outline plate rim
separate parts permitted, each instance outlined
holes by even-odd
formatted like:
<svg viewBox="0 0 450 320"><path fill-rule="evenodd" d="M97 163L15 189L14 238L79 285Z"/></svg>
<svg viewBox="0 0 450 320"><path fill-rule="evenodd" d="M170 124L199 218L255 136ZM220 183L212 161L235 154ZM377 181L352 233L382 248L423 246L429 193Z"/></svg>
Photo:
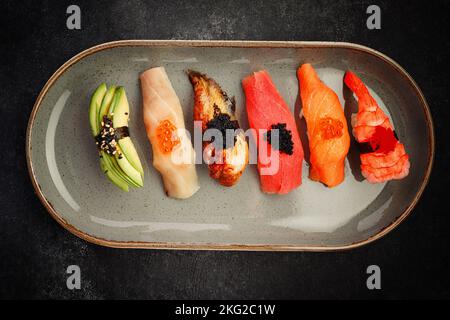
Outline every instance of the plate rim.
<svg viewBox="0 0 450 320"><path fill-rule="evenodd" d="M400 225L412 212L422 195L430 179L435 157L435 141L434 126L429 106L420 88L408 72L395 61L383 53L363 45L346 42L308 41L258 41L236 40L119 40L99 44L91 47L77 54L68 60L52 74L40 92L33 106L28 122L26 134L26 157L28 172L35 192L49 214L64 228L76 236L91 243L107 247L120 248L198 250L264 251L310 251L314 252L341 251L358 248L380 239ZM126 46L171 47L225 47L248 48L339 48L350 49L372 55L391 65L393 69L406 79L418 96L426 118L428 135L428 152L427 156L428 162L425 175L413 200L402 212L398 217L385 227L366 239L343 245L326 245L322 246L305 244L299 245L267 244L237 244L199 243L163 242L123 241L109 240L91 235L68 223L57 211L43 193L35 175L31 153L32 132L35 118L44 98L49 90L62 74L79 61L88 56L107 49Z"/></svg>

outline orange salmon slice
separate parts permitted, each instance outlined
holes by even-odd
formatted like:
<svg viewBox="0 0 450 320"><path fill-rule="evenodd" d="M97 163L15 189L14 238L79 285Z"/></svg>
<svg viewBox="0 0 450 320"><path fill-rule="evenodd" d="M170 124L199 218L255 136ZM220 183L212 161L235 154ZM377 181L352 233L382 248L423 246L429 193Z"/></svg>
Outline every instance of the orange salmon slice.
<svg viewBox="0 0 450 320"><path fill-rule="evenodd" d="M335 187L344 181L344 170L345 159L348 153L350 145L350 138L347 123L344 112L338 97L334 91L328 87L320 80L313 67L309 64L304 64L298 69L297 73L300 84L300 89L302 104L302 113L306 120L310 151L310 179L321 182L330 187Z"/></svg>

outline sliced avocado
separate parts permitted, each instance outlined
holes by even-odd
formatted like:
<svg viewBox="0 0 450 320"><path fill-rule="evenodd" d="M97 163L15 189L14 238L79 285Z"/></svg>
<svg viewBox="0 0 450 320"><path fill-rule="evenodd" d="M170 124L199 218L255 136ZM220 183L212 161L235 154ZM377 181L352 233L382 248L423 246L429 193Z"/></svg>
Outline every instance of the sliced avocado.
<svg viewBox="0 0 450 320"><path fill-rule="evenodd" d="M143 169L136 151L130 137L125 137L118 141L116 156L109 155L105 152L101 152L101 161L102 169L111 181L122 189L128 191L128 185L139 187L143 187ZM115 111L117 110L122 114L127 116L129 112L129 106L126 97L124 87L111 87L107 90L105 84L104 88L100 85L96 92L101 90L104 94L96 96L95 103L90 110L97 110L95 136L100 132L103 116L107 114L112 118L114 127L128 126L128 117L122 117L126 119L120 119L121 117L117 117L118 121L114 122ZM122 144L126 150L121 149ZM127 158L134 159L131 161ZM114 125L118 122L118 126ZM95 95L94 92L93 99Z"/></svg>
<svg viewBox="0 0 450 320"><path fill-rule="evenodd" d="M130 109L128 101L126 95L124 87L118 87L116 93L116 98L112 112L113 112L113 126L116 128L126 126L128 126ZM139 158L139 156L134 145L130 137L126 137L119 140L118 143L123 152L123 153L133 167L142 175L144 174L143 167Z"/></svg>
<svg viewBox="0 0 450 320"><path fill-rule="evenodd" d="M126 137L119 140L118 143L123 152L124 155L133 167L142 175L144 174L143 168L139 158L139 156L130 137Z"/></svg>
<svg viewBox="0 0 450 320"><path fill-rule="evenodd" d="M117 152L115 156L118 163L120 167L128 177L136 183L139 187L143 187L143 178L139 171L136 170L122 153L122 151L118 145L117 150Z"/></svg>
<svg viewBox="0 0 450 320"><path fill-rule="evenodd" d="M111 111L113 114L113 119L112 117L114 127L117 128L119 127L128 126L130 108L129 110L129 104L125 93L125 89L122 87L118 87L116 93L116 99L114 106Z"/></svg>
<svg viewBox="0 0 450 320"><path fill-rule="evenodd" d="M114 157L110 155L103 151L101 151L100 155L101 159L104 163L106 168L107 168L113 172L118 178L124 182L124 183L129 184L128 180L124 178L125 176L122 170L117 166L117 167L112 163L111 159L114 159Z"/></svg>
<svg viewBox="0 0 450 320"><path fill-rule="evenodd" d="M100 109L100 106L104 96L105 96L107 89L106 83L102 83L95 91L92 96L91 99L89 113L89 118L92 132L93 136L97 136L100 131L100 129L98 123L98 113Z"/></svg>
<svg viewBox="0 0 450 320"><path fill-rule="evenodd" d="M108 89L105 84L101 84L94 93L91 100L90 111L90 116L91 128L94 136L99 134L101 127L102 116L100 116L100 112L106 114L111 103L115 91L115 87ZM113 165L113 164L109 159L113 157L102 151L100 154L100 165L102 170L111 182L123 190L129 192L128 179L123 178L126 176L121 169ZM96 126L93 125L94 118L96 122Z"/></svg>
<svg viewBox="0 0 450 320"><path fill-rule="evenodd" d="M115 156L109 155L105 153L103 155L110 168L112 168L120 178L128 184L135 187L139 187L139 185L137 184L125 174L118 164L116 159Z"/></svg>
<svg viewBox="0 0 450 320"><path fill-rule="evenodd" d="M128 184L124 181L109 167L104 158L100 158L100 165L103 173L107 176L110 181L121 189L126 192L130 191L129 190Z"/></svg>
<svg viewBox="0 0 450 320"><path fill-rule="evenodd" d="M98 122L99 126L100 124L103 120L103 116L108 114L109 109L113 100L115 91L116 91L116 86L113 86L109 87L106 93L103 98L98 115Z"/></svg>
<svg viewBox="0 0 450 320"><path fill-rule="evenodd" d="M122 87L116 87L116 89L111 103L110 107L108 111L108 116L111 117L112 117L116 104L117 106L117 101L118 103L120 97L119 90Z"/></svg>

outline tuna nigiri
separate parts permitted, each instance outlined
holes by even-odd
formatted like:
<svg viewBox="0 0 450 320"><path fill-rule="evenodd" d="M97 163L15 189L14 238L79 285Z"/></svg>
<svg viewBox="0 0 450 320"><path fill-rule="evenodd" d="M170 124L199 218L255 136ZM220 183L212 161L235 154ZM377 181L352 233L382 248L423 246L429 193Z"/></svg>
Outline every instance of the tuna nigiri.
<svg viewBox="0 0 450 320"><path fill-rule="evenodd" d="M246 106L250 128L254 129L254 134L258 149L258 169L260 176L261 187L262 191L268 193L287 194L301 184L302 174L303 149L294 118L288 106L279 93L267 71L259 71L243 79L242 83L246 98ZM272 138L274 129L278 134L278 143L273 143Z"/></svg>
<svg viewBox="0 0 450 320"><path fill-rule="evenodd" d="M302 113L306 120L310 151L310 179L321 182L330 187L338 186L344 179L344 162L350 146L350 139L346 120L342 106L335 92L328 87L320 80L312 66L309 64L304 64L299 68L297 72L300 84L300 89L302 104Z"/></svg>
<svg viewBox="0 0 450 320"><path fill-rule="evenodd" d="M151 142L153 153L153 165L160 172L162 176L166 193L170 197L183 199L192 196L199 188L195 165L195 153L190 140L186 133L183 114L180 102L163 67L156 67L148 70L141 74L140 77L143 100L143 116L148 138Z"/></svg>
<svg viewBox="0 0 450 320"><path fill-rule="evenodd" d="M219 146L212 141L205 141L203 145L204 152L209 166L209 172L210 176L218 181L221 185L230 187L236 184L239 180L248 162L248 146L243 131L239 130L239 124L235 114L235 102L233 98L230 99L227 95L214 80L201 73L190 70L188 75L194 90L194 121L200 122L202 133L209 129L214 129L220 131L223 144ZM227 130L231 130L233 141L227 141Z"/></svg>
<svg viewBox="0 0 450 320"><path fill-rule="evenodd" d="M357 141L361 144L363 151L360 156L361 160L361 167L362 175L371 183L379 183L395 179L402 179L408 175L410 166L409 158L403 144L399 142L391 123L389 119L379 106L376 101L370 94L364 84L356 75L349 71L347 71L343 81L358 98L358 113L352 116L353 135Z"/></svg>

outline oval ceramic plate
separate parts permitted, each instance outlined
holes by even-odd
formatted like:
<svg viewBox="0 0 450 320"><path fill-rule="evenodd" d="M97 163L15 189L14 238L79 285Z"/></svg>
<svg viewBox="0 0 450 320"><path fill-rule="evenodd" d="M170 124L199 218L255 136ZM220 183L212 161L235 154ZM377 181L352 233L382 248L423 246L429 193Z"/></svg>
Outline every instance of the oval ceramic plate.
<svg viewBox="0 0 450 320"><path fill-rule="evenodd" d="M373 50L355 44L304 42L144 41L131 40L103 44L84 51L67 62L52 76L39 95L30 118L27 136L27 159L32 182L40 199L53 217L69 231L86 240L106 246L130 248L227 249L238 250L307 250L316 251L350 249L366 244L384 235L406 218L417 202L429 178L434 151L432 120L424 97L412 78L396 62ZM358 164L359 155L353 144L347 160L345 182L332 190L308 179L308 165L304 162L302 187L285 196L263 194L260 190L256 166L250 165L235 188L225 188L210 179L205 164L197 167L201 189L189 200L172 200L164 194L160 176L151 164L151 148L146 136L142 119L142 104L138 76L142 71L155 66L164 66L183 106L187 128L192 131L193 95L185 70L192 69L206 73L217 81L228 94L236 96L238 117L243 128L248 128L241 79L253 71L267 69L284 98L298 118L299 111L297 67L304 62L313 63L322 80L338 94L348 117L357 110L353 95L343 86L343 73L349 68L361 76L381 106L391 118L400 139L405 145L411 160L411 170L408 178L383 184L372 185L361 179ZM95 145L89 128L88 109L91 94L100 82L124 85L131 107L130 130L144 165L145 187L125 193L110 183L100 170ZM305 141L304 124L298 119L299 130Z"/></svg>

